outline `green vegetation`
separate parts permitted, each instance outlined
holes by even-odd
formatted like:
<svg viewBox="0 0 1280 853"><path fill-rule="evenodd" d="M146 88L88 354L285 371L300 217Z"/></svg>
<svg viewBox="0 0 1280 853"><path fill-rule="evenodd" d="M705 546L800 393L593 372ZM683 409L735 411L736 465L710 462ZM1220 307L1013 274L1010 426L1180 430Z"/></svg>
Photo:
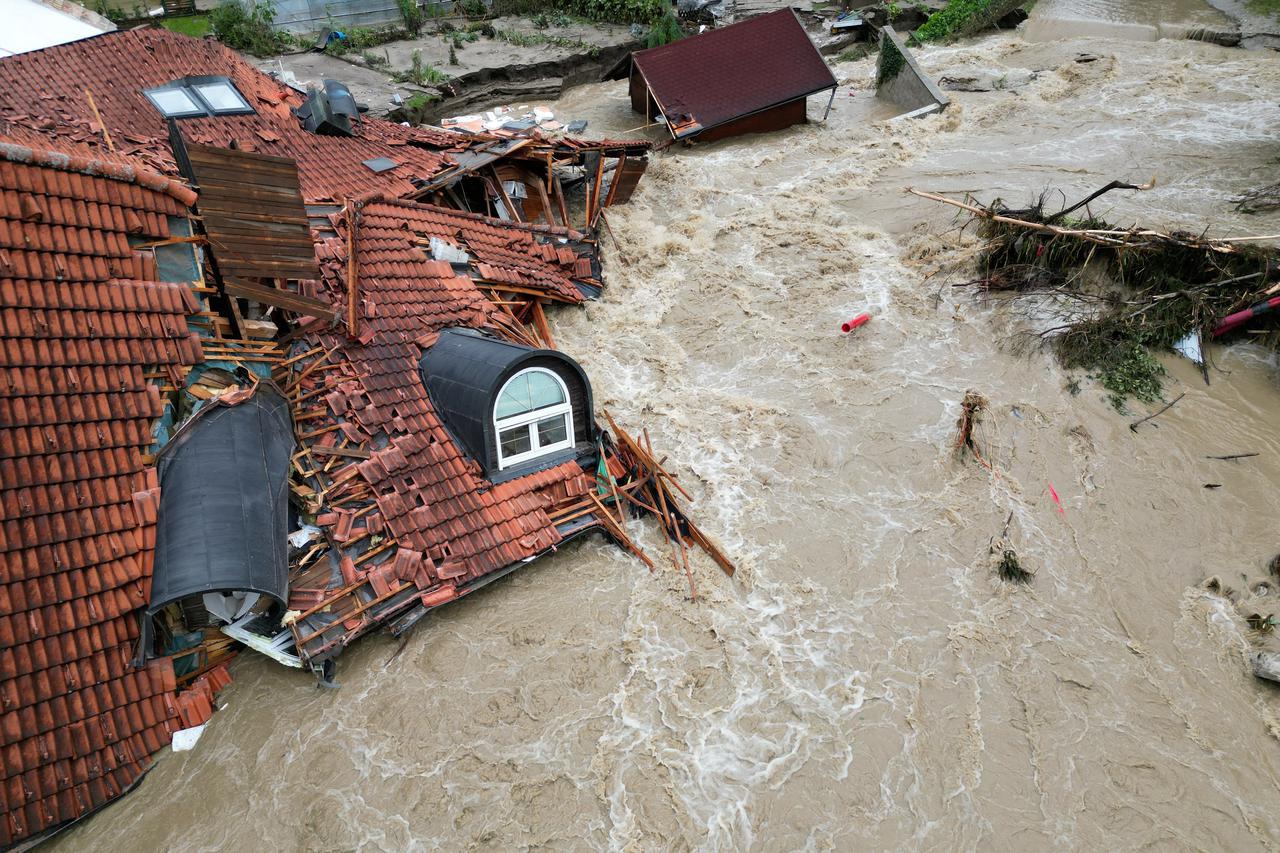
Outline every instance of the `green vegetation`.
<svg viewBox="0 0 1280 853"><path fill-rule="evenodd" d="M431 104L441 99L436 96L433 96L422 93L415 93L405 102L405 108L411 111L419 112L427 108Z"/></svg>
<svg viewBox="0 0 1280 853"><path fill-rule="evenodd" d="M343 30L346 39L334 39L326 45L325 52L331 55L338 56L353 52L363 52L370 48L409 37L408 32L402 28L394 26L372 27L362 27L358 26ZM339 28L331 25L331 29L338 30Z"/></svg>
<svg viewBox="0 0 1280 853"><path fill-rule="evenodd" d="M423 25L424 15L418 4L418 0L396 0L406 32L412 37L416 37L421 31Z"/></svg>
<svg viewBox="0 0 1280 853"><path fill-rule="evenodd" d="M574 23L573 17L561 10L552 10L537 13L533 16L532 20L535 26L540 29L546 29L550 27L559 28L570 26Z"/></svg>
<svg viewBox="0 0 1280 853"><path fill-rule="evenodd" d="M917 44L948 39L972 34L995 25L997 20L1024 3L1001 0L949 0L947 6L932 15L912 36L912 41Z"/></svg>
<svg viewBox="0 0 1280 853"><path fill-rule="evenodd" d="M541 33L525 33L515 30L497 30L495 34L495 38L517 46L530 47L541 45L551 45L567 49L586 52L594 57L599 53L599 47L580 40L548 35Z"/></svg>
<svg viewBox="0 0 1280 853"><path fill-rule="evenodd" d="M881 43L881 49L877 69L877 87L889 81L896 79L906 65L906 59L894 42L887 34L882 36Z"/></svg>
<svg viewBox="0 0 1280 853"><path fill-rule="evenodd" d="M211 32L212 27L209 15L199 14L199 15L168 17L161 19L161 25L167 29L196 38L202 38Z"/></svg>
<svg viewBox="0 0 1280 853"><path fill-rule="evenodd" d="M476 18L488 17L489 11L483 0L457 0L454 5L455 11L459 14L467 17Z"/></svg>
<svg viewBox="0 0 1280 853"><path fill-rule="evenodd" d="M1280 16L1280 0L1247 0L1246 5L1250 11L1260 14L1273 15Z"/></svg>
<svg viewBox="0 0 1280 853"><path fill-rule="evenodd" d="M653 48L674 42L684 37L684 32L678 20L672 10L668 10L653 26L646 37L645 43L647 48Z"/></svg>
<svg viewBox="0 0 1280 853"><path fill-rule="evenodd" d="M268 0L258 0L250 10L238 0L226 0L208 15L214 37L233 49L257 56L271 56L279 53L292 45L292 38L286 34L275 30L273 26L275 15L274 5Z"/></svg>
<svg viewBox="0 0 1280 853"><path fill-rule="evenodd" d="M1166 372L1160 362L1140 343L1132 342L1126 345L1117 346L1112 352L1105 366L1096 377L1109 392L1109 400L1118 412L1124 413L1126 400L1131 397L1141 402L1152 403L1162 399L1162 378Z"/></svg>
<svg viewBox="0 0 1280 853"><path fill-rule="evenodd" d="M625 24L654 24L668 11L669 5L665 0L495 0L494 13L501 15L526 15L536 17L541 14L551 15L560 14L592 21Z"/></svg>
<svg viewBox="0 0 1280 853"><path fill-rule="evenodd" d="M393 74L394 79L400 82L412 83L419 86L426 86L445 82L449 80L449 75L425 63L419 50L413 50L410 69Z"/></svg>

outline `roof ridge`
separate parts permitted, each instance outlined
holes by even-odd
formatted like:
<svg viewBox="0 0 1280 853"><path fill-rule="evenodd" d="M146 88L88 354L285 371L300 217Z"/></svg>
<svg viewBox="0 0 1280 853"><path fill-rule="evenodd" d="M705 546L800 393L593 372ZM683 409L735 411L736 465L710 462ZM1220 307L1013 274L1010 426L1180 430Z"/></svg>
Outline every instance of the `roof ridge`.
<svg viewBox="0 0 1280 853"><path fill-rule="evenodd" d="M197 193L182 183L136 166L122 159L113 161L49 150L35 149L0 137L0 159L59 170L106 178L136 185L169 195L185 206L190 207L198 198Z"/></svg>

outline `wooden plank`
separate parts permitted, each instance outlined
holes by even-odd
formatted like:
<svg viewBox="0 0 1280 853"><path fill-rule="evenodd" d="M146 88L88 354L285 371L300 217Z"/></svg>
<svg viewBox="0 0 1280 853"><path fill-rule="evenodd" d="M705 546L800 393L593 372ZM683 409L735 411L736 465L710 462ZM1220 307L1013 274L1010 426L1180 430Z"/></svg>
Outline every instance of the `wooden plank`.
<svg viewBox="0 0 1280 853"><path fill-rule="evenodd" d="M307 220L301 208L278 204L273 204L229 198L212 200L208 203L202 196L197 203L199 214L206 221L219 215L235 219L248 219L305 224Z"/></svg>
<svg viewBox="0 0 1280 853"><path fill-rule="evenodd" d="M192 143L187 143L188 156L193 165L202 164L239 164L249 162L266 171L274 171L287 174L290 170L296 170L296 162L293 158Z"/></svg>
<svg viewBox="0 0 1280 853"><path fill-rule="evenodd" d="M211 188L203 191L200 195L201 203L211 198L231 198L235 197L279 203L290 203L299 198L300 187L271 186L247 177L242 181L221 181ZM305 207L300 207L301 211L305 216Z"/></svg>
<svg viewBox="0 0 1280 853"><path fill-rule="evenodd" d="M210 185L209 189L220 189L226 191L243 187L258 187L283 191L295 191L300 189L300 181L297 175L284 175L272 173L265 173L251 165L244 167L237 164L226 166L197 166L197 177Z"/></svg>
<svg viewBox="0 0 1280 853"><path fill-rule="evenodd" d="M334 308L327 302L291 292L233 279L225 279L224 286L229 293L260 302L322 319L333 319Z"/></svg>
<svg viewBox="0 0 1280 853"><path fill-rule="evenodd" d="M313 454L334 456L355 459L368 459L371 455L369 451L357 448L349 448L327 447L319 445L314 445L310 449Z"/></svg>

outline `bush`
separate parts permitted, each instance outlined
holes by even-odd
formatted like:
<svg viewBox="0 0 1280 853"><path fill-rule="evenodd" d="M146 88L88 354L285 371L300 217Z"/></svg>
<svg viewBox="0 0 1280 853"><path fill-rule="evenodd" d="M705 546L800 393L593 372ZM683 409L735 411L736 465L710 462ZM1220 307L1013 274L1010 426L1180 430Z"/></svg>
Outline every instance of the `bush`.
<svg viewBox="0 0 1280 853"><path fill-rule="evenodd" d="M422 60L421 50L414 50L411 59L411 68L393 75L398 82L408 82L420 86L426 86L445 82L449 79L448 75L436 69Z"/></svg>
<svg viewBox="0 0 1280 853"><path fill-rule="evenodd" d="M495 0L494 13L501 15L531 15L547 14L549 23L553 15L575 16L593 21L627 24L633 23L654 24L670 9L668 3L663 0Z"/></svg>
<svg viewBox="0 0 1280 853"><path fill-rule="evenodd" d="M684 34L679 22L673 12L669 9L652 27L646 37L645 43L647 48L653 48L668 44L683 38Z"/></svg>
<svg viewBox="0 0 1280 853"><path fill-rule="evenodd" d="M237 0L227 0L211 11L209 18L214 36L232 49L258 56L268 56L276 54L287 48L292 41L286 34L278 32L273 28L275 10L270 0L257 0L250 9Z"/></svg>
<svg viewBox="0 0 1280 853"><path fill-rule="evenodd" d="M325 52L338 56L355 51L364 51L376 46L407 37L407 32L399 27L391 26L374 28L356 26L344 31L345 39L333 39L325 46ZM339 29L331 25L331 29Z"/></svg>
<svg viewBox="0 0 1280 853"><path fill-rule="evenodd" d="M971 35L993 26L1005 15L1025 4L1025 0L949 0L946 7L934 13L912 36L912 41L917 44Z"/></svg>
<svg viewBox="0 0 1280 853"><path fill-rule="evenodd" d="M414 37L418 36L422 29L424 17L422 10L419 6L417 0L397 0L398 7L406 30L409 35Z"/></svg>

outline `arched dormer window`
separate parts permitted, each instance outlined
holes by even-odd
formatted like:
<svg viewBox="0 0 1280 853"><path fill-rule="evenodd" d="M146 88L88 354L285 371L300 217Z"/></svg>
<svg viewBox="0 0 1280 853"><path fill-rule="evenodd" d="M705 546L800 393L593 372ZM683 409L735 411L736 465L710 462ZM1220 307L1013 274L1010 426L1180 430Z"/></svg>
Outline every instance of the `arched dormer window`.
<svg viewBox="0 0 1280 853"><path fill-rule="evenodd" d="M563 380L551 370L536 367L523 370L511 377L503 386L496 399L493 416L496 437L499 469L509 468L542 456L574 446L573 414L567 389Z"/></svg>
<svg viewBox="0 0 1280 853"><path fill-rule="evenodd" d="M590 382L579 364L564 353L515 344L470 328L448 328L440 330L437 340L426 349L419 362L420 374L432 406L458 449L478 463L485 477L496 484L575 459L594 470L596 436Z"/></svg>

